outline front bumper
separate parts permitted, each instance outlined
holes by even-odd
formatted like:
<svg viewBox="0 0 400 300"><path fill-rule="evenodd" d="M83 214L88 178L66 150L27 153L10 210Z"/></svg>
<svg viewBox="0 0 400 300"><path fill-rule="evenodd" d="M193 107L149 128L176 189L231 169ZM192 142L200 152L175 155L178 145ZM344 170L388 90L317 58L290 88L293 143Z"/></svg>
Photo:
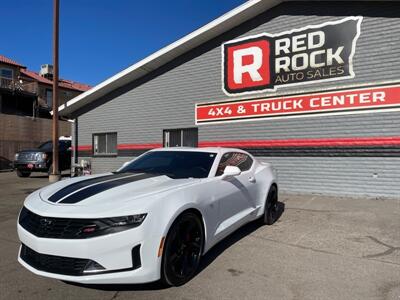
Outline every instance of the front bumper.
<svg viewBox="0 0 400 300"><path fill-rule="evenodd" d="M48 168L46 162L30 161L14 161L13 164L14 169L17 169L25 171L29 171L34 172L34 171L41 172L47 172Z"/></svg>
<svg viewBox="0 0 400 300"><path fill-rule="evenodd" d="M157 255L160 239L144 233L145 227L141 228L144 224L136 228L117 233L91 238L70 240L72 239L58 239L40 238L33 235L18 224L18 233L21 243L41 257L36 262L28 259L22 253L23 248L21 245L17 260L26 268L35 274L60 280L90 284L118 284L141 283L156 281L160 278L160 260ZM88 260L93 261L101 265L104 269L97 273L68 275L56 268L50 269L56 272L49 272L49 268L43 267L49 257L66 258L72 260ZM137 261L133 256L133 248L139 249L140 266L137 265ZM53 265L65 263L65 260L57 262L52 261Z"/></svg>

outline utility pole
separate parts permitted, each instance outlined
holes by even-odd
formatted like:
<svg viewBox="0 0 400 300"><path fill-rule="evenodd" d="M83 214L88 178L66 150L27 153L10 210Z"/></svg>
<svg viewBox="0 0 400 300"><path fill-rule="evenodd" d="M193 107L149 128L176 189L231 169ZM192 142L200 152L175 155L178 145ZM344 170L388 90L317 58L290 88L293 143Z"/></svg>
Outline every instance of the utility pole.
<svg viewBox="0 0 400 300"><path fill-rule="evenodd" d="M58 112L58 90L59 72L58 68L59 64L59 56L58 58L59 50L59 0L53 0L53 84L52 101L53 105L52 109L53 113L52 126L53 156L52 161L52 171L49 177L49 182L55 182L60 180L61 176L59 172L59 141L58 143L59 138L58 127L59 123Z"/></svg>

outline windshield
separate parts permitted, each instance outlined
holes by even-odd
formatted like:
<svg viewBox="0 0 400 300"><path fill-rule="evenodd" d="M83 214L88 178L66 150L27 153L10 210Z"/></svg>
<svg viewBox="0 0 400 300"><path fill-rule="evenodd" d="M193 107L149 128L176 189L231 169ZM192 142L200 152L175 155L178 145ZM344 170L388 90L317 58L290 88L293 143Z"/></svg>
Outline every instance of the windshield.
<svg viewBox="0 0 400 300"><path fill-rule="evenodd" d="M39 149L45 152L51 152L52 150L52 141L48 141L42 144L38 147ZM66 140L62 140L60 141L59 142L59 149L60 151L64 151L70 147L71 146L71 142Z"/></svg>
<svg viewBox="0 0 400 300"><path fill-rule="evenodd" d="M53 142L50 141L46 142L42 144L38 147L40 150L47 151L51 151L52 149L52 143Z"/></svg>
<svg viewBox="0 0 400 300"><path fill-rule="evenodd" d="M188 151L152 151L154 152L149 152L140 157L121 169L118 173L131 172L156 173L156 174L165 175L175 179L186 178L207 178L216 156L216 153Z"/></svg>

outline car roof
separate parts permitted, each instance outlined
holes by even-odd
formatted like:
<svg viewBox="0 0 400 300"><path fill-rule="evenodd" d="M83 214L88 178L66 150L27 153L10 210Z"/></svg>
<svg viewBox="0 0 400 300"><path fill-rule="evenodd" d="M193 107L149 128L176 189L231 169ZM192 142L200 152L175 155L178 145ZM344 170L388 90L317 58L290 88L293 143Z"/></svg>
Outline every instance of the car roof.
<svg viewBox="0 0 400 300"><path fill-rule="evenodd" d="M245 151L237 148L214 147L170 147L166 148L158 148L150 150L152 151L184 151L203 152L211 152L218 153L235 152L239 152L249 154Z"/></svg>

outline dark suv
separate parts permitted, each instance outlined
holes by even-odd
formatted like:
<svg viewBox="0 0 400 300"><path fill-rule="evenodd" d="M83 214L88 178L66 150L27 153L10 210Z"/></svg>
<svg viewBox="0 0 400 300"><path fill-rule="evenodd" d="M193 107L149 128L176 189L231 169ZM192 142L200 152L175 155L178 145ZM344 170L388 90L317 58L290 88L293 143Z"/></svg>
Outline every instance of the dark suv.
<svg viewBox="0 0 400 300"><path fill-rule="evenodd" d="M47 141L38 147L37 149L23 150L15 154L14 167L16 169L18 177L26 177L30 176L31 172L47 172L49 175L52 171L52 141ZM59 140L59 167L60 171L70 169L71 161L71 140Z"/></svg>

